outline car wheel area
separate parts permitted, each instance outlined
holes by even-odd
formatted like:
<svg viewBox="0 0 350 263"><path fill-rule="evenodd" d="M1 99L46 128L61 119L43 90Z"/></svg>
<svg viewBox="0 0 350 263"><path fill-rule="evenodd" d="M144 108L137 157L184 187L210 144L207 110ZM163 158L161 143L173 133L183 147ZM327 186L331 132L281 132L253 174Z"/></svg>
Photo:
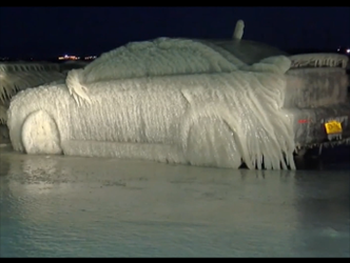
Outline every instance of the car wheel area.
<svg viewBox="0 0 350 263"><path fill-rule="evenodd" d="M22 141L25 151L29 154L62 154L62 150L60 146L60 137L58 129L56 122L52 119L48 113L42 110L39 110L30 114L25 120L22 127L22 134L21 132Z"/></svg>

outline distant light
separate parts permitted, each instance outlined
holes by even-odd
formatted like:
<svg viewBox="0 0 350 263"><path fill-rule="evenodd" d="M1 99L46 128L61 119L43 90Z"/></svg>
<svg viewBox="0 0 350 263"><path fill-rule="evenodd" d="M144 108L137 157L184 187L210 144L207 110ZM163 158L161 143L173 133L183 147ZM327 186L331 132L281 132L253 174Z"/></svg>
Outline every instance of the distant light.
<svg viewBox="0 0 350 263"><path fill-rule="evenodd" d="M80 57L65 55L62 57L58 57L59 60L76 60L80 59Z"/></svg>
<svg viewBox="0 0 350 263"><path fill-rule="evenodd" d="M350 53L350 49L347 49L346 52L349 53Z"/></svg>
<svg viewBox="0 0 350 263"><path fill-rule="evenodd" d="M339 53L340 49L340 48L338 48L337 50Z"/></svg>

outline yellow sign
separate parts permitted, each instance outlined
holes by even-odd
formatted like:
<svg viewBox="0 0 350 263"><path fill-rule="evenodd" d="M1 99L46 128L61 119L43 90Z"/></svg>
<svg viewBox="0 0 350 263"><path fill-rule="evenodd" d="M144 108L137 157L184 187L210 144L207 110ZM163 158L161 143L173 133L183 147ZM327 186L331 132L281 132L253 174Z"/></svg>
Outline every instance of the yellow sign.
<svg viewBox="0 0 350 263"><path fill-rule="evenodd" d="M335 121L330 121L325 123L325 127L327 134L333 134L342 133L342 127L341 122Z"/></svg>

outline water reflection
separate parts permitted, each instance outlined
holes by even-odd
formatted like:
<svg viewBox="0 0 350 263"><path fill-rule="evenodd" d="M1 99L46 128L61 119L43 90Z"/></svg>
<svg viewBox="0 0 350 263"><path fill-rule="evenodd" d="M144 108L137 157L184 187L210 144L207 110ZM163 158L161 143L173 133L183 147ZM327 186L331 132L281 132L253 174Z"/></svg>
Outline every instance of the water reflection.
<svg viewBox="0 0 350 263"><path fill-rule="evenodd" d="M324 171L319 173L301 172L297 173L295 178L297 207L297 220L300 231L300 239L305 243L305 247L310 254L317 251L321 257L329 256L331 251L333 256L349 256L350 244L350 239L349 220L350 216L349 211L350 203L349 199L350 195L349 187L350 183L349 176L349 171ZM327 247L327 250L321 250L321 247Z"/></svg>

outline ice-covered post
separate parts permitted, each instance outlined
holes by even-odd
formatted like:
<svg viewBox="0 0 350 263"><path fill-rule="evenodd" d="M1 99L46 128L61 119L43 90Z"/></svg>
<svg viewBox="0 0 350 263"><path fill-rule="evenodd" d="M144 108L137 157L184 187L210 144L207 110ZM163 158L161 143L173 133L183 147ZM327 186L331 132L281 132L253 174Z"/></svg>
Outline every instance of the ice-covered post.
<svg viewBox="0 0 350 263"><path fill-rule="evenodd" d="M242 37L244 33L244 21L242 20L238 20L236 24L235 29L233 35L233 39L239 40L243 38Z"/></svg>

